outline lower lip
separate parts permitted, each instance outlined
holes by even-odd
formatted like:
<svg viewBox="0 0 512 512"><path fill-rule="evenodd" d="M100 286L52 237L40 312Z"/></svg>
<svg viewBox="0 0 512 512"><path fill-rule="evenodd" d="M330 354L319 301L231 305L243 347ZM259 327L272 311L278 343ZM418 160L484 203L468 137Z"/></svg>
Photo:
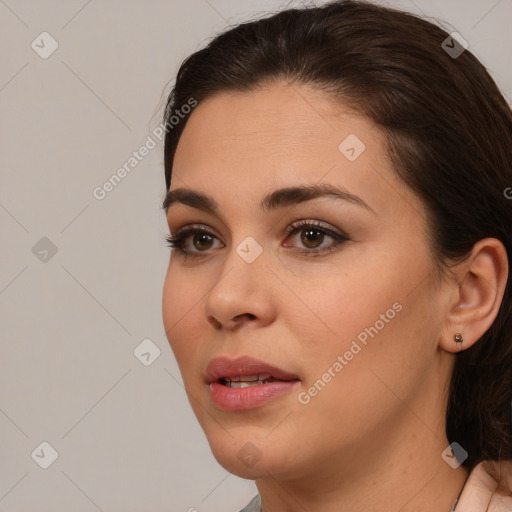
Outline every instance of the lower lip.
<svg viewBox="0 0 512 512"><path fill-rule="evenodd" d="M223 410L228 411L238 411L252 409L265 405L269 401L279 396L287 393L296 385L301 382L297 380L292 381L285 381L273 382L242 388L231 388L217 382L209 383L210 395L214 403Z"/></svg>

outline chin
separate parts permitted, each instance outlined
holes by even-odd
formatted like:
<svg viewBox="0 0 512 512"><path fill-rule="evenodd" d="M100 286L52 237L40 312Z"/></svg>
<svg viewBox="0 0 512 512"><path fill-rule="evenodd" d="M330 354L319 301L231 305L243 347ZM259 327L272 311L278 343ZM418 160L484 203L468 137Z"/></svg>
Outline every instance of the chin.
<svg viewBox="0 0 512 512"><path fill-rule="evenodd" d="M231 437L224 432L219 437L207 437L213 456L221 466L231 473L241 478L250 479L265 478L270 474L274 476L281 475L290 472L290 455L287 451L286 445L281 442L273 443L267 439L249 435L235 437Z"/></svg>

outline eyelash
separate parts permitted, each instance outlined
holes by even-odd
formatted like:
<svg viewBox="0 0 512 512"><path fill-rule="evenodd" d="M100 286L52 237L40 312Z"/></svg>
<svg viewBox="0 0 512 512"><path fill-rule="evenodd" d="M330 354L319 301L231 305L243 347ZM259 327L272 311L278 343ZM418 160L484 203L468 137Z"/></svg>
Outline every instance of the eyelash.
<svg viewBox="0 0 512 512"><path fill-rule="evenodd" d="M314 256L318 254L326 254L332 251L345 242L350 240L347 236L333 231L325 227L316 221L302 220L291 224L286 230L287 237L296 231L300 231L306 228L312 228L316 231L323 233L334 239L333 244L323 249L308 249L298 250L302 253L309 256ZM203 256L209 250L203 251L195 252L184 249L186 239L192 234L205 234L217 238L213 234L203 227L189 226L176 231L175 236L168 235L164 238L169 247L177 249L185 258L190 257L194 258Z"/></svg>

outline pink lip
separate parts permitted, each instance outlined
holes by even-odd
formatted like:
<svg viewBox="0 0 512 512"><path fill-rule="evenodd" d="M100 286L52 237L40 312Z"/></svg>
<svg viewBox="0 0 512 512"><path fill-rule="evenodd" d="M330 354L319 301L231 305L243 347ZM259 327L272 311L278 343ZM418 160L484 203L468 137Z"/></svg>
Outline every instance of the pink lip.
<svg viewBox="0 0 512 512"><path fill-rule="evenodd" d="M283 381L298 380L298 376L287 372L281 369L256 359L245 356L234 359L230 359L225 357L219 357L211 360L206 369L206 378L208 383L215 382L222 378L229 377L243 376L263 374L269 374L274 377Z"/></svg>
<svg viewBox="0 0 512 512"><path fill-rule="evenodd" d="M238 411L256 408L262 406L270 400L286 393L299 384L300 380L297 376L259 360L244 356L233 360L223 357L213 359L208 365L206 371L206 379L209 386L211 400L221 409L227 411ZM253 375L268 374L283 382L273 382L242 388L230 388L221 383L220 378Z"/></svg>
<svg viewBox="0 0 512 512"><path fill-rule="evenodd" d="M294 387L301 384L297 379L292 381L274 382L243 388L230 388L220 383L216 382L210 383L210 396L215 405L221 409L227 411L239 411L257 408L262 406L272 399L288 392Z"/></svg>

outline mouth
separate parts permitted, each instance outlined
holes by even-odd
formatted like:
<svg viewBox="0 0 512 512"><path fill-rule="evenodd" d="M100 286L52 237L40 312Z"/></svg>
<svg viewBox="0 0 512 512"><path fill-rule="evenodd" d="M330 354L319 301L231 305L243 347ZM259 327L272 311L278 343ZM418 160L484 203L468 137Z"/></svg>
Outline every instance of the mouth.
<svg viewBox="0 0 512 512"><path fill-rule="evenodd" d="M283 382L283 380L273 377L269 374L260 374L262 375L241 376L220 378L219 383L225 386L232 388L242 388L254 386L261 385L272 382Z"/></svg>
<svg viewBox="0 0 512 512"><path fill-rule="evenodd" d="M237 359L219 358L213 359L207 367L206 376L206 382L209 387L210 398L217 408L230 412L241 411L260 407L280 396L290 393L301 382L298 376L269 364L249 357L241 357Z"/></svg>
<svg viewBox="0 0 512 512"><path fill-rule="evenodd" d="M236 359L229 359L225 357L219 357L210 361L206 370L206 380L208 384L217 382L228 387L239 388L260 385L271 382L284 381L293 381L300 380L298 376L282 369L251 357L244 356Z"/></svg>

